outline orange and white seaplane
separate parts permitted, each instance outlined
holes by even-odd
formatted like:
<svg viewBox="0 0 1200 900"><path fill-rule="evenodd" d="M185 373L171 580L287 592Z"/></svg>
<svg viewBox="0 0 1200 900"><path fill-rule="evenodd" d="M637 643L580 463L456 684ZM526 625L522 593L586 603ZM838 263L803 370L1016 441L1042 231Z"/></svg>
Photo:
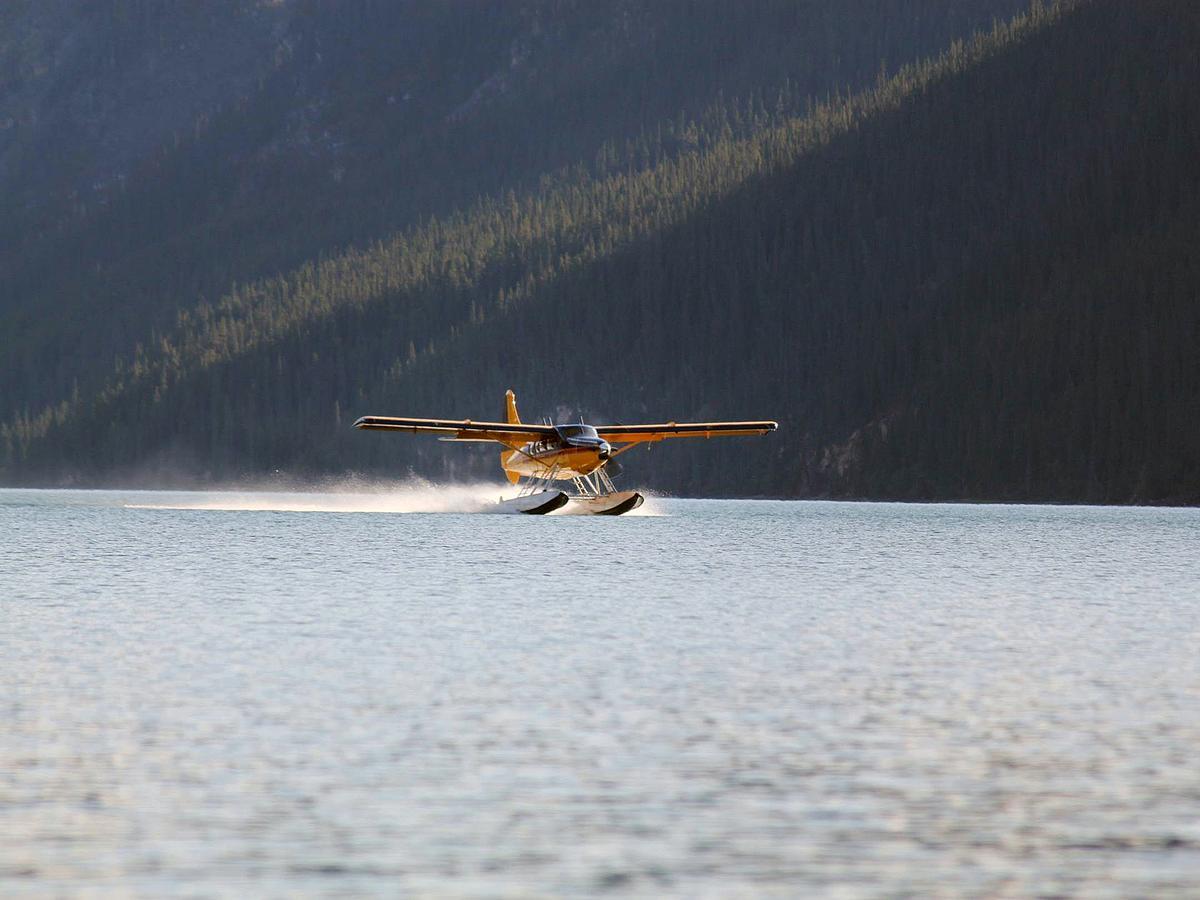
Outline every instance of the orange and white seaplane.
<svg viewBox="0 0 1200 900"><path fill-rule="evenodd" d="M763 435L778 429L775 421L676 423L634 425L530 424L520 422L513 390L505 394L505 422L364 416L353 424L360 429L443 435L442 440L456 442L495 442L507 448L500 453L500 465L513 485L523 483L518 497L499 502L498 511L543 514L560 509L567 514L619 515L641 506L644 497L636 491L618 491L605 470L617 456L639 444L673 438ZM570 481L575 491L571 494L555 488L555 482Z"/></svg>

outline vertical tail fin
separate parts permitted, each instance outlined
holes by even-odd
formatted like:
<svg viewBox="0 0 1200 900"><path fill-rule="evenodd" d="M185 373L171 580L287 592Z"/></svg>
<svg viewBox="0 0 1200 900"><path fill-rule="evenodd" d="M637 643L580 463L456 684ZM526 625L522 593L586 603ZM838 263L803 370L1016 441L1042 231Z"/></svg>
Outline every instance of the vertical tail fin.
<svg viewBox="0 0 1200 900"><path fill-rule="evenodd" d="M520 420L516 405L515 394L511 389L506 391L505 400L505 421L509 424L520 424ZM503 467L511 451L507 449L500 454L501 464L510 483L517 484L521 476L517 473Z"/></svg>

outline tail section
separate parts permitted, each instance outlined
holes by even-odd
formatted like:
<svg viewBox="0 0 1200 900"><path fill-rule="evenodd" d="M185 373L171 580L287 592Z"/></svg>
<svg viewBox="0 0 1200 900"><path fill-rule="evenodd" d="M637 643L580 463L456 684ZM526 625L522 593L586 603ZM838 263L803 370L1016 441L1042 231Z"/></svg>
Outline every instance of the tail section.
<svg viewBox="0 0 1200 900"><path fill-rule="evenodd" d="M505 421L509 424L520 424L520 420L516 405L515 394L511 389L506 391L505 400ZM521 476L516 472L504 469L506 475L510 483L517 484ZM501 453L500 460L503 469L506 460L512 451L507 449Z"/></svg>
<svg viewBox="0 0 1200 900"><path fill-rule="evenodd" d="M509 424L521 424L516 404L515 394L511 389L506 392L505 399L505 421Z"/></svg>

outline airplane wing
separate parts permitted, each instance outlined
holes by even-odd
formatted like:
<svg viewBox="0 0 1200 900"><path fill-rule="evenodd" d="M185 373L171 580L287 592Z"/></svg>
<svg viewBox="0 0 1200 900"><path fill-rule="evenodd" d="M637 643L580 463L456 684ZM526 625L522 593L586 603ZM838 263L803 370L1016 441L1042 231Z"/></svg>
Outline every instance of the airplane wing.
<svg viewBox="0 0 1200 900"><path fill-rule="evenodd" d="M474 422L470 420L450 420L370 416L363 416L354 423L354 427L359 429L442 435L444 440L463 441L495 442L510 446L517 446L540 437L556 434L552 426L502 423L498 422Z"/></svg>
<svg viewBox="0 0 1200 900"><path fill-rule="evenodd" d="M674 423L635 425L595 425L599 437L613 444L626 444L661 440L671 438L696 437L708 438L722 436L761 435L776 431L779 423L772 421L746 421L736 422Z"/></svg>

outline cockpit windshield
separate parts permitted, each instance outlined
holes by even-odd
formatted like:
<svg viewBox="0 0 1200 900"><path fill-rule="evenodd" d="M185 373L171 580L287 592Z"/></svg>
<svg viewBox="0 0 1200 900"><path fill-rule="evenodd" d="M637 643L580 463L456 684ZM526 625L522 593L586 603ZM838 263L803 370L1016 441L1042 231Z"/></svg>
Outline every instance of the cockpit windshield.
<svg viewBox="0 0 1200 900"><path fill-rule="evenodd" d="M562 439L585 438L599 439L598 433L593 426L582 424L572 425L556 426L556 431Z"/></svg>

